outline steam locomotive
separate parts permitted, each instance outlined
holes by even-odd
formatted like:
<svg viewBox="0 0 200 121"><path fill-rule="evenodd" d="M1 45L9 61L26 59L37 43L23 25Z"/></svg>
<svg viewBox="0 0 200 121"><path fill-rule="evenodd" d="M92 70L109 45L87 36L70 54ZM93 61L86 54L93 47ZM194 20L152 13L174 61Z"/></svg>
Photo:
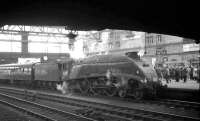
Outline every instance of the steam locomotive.
<svg viewBox="0 0 200 121"><path fill-rule="evenodd" d="M75 91L80 93L96 95L116 96L117 95L121 97L132 96L137 99L140 99L147 96L144 95L156 95L156 90L160 85L155 71L151 65L147 64L141 60L134 60L124 55L100 55L92 57L86 58L76 63L73 59L66 60L68 61L58 62L37 63L31 64L16 64L0 65L0 83L8 83L25 86L47 88L56 89L57 85L62 83L62 88L71 93Z"/></svg>
<svg viewBox="0 0 200 121"><path fill-rule="evenodd" d="M136 99L141 99L144 97L151 96L156 96L156 91L161 85L161 84L158 80L157 74L156 73L152 66L139 59L134 60L126 56L120 55L98 55L100 56L89 57L74 65L71 70L71 73L66 74L63 75L63 79L65 82L65 87L69 92L74 91L78 91L81 93L96 95L100 95L113 96L117 95L120 97L132 96Z"/></svg>

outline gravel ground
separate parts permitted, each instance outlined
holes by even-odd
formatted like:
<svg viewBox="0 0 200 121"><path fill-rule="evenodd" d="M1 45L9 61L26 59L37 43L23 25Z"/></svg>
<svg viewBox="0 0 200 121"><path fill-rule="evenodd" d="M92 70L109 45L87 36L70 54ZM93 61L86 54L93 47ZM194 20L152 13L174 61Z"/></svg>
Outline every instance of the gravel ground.
<svg viewBox="0 0 200 121"><path fill-rule="evenodd" d="M17 110L10 107L8 107L2 104L0 104L0 121L39 121L38 119L31 117L18 111Z"/></svg>

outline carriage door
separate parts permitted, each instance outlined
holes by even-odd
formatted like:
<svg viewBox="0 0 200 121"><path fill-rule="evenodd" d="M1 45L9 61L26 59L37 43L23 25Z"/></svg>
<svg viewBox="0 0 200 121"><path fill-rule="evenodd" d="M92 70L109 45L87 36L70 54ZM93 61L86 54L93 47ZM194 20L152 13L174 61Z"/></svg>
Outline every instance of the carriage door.
<svg viewBox="0 0 200 121"><path fill-rule="evenodd" d="M69 79L69 74L70 76L72 66L72 62L70 61L66 62L68 63L64 63L64 66L63 75L65 79Z"/></svg>
<svg viewBox="0 0 200 121"><path fill-rule="evenodd" d="M73 61L68 61L68 63L66 63L66 69L68 72L68 78L71 72L71 70L73 66Z"/></svg>
<svg viewBox="0 0 200 121"><path fill-rule="evenodd" d="M35 78L35 67L33 66L31 66L31 81L34 82Z"/></svg>
<svg viewBox="0 0 200 121"><path fill-rule="evenodd" d="M59 81L63 80L62 79L62 64L60 63L58 63L58 69Z"/></svg>
<svg viewBox="0 0 200 121"><path fill-rule="evenodd" d="M68 73L68 67L67 63L62 63L62 77L61 75L63 81L64 75L65 77L68 76L69 71Z"/></svg>

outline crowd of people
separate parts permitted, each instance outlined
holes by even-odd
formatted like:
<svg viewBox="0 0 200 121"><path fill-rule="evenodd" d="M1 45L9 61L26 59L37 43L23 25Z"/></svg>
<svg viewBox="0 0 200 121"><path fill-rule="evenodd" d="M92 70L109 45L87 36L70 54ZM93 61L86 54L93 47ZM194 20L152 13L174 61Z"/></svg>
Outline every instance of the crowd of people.
<svg viewBox="0 0 200 121"><path fill-rule="evenodd" d="M177 65L172 65L174 66L158 67L160 66L155 67L155 69L160 80L166 80L167 83L169 83L173 80L176 80L174 81L179 82L181 79L185 83L189 80L197 81L199 84L200 76L199 78L200 72L200 67L198 65L194 66L190 65L191 66L181 65L183 66Z"/></svg>

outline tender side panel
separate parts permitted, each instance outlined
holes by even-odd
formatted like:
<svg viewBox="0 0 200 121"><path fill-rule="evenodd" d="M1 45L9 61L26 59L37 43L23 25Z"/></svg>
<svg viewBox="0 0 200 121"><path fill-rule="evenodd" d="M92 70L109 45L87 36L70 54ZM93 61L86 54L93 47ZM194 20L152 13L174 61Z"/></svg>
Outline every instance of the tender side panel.
<svg viewBox="0 0 200 121"><path fill-rule="evenodd" d="M35 65L35 80L48 81L60 81L60 70L58 69L58 65L56 64L50 63L52 64L41 64Z"/></svg>

